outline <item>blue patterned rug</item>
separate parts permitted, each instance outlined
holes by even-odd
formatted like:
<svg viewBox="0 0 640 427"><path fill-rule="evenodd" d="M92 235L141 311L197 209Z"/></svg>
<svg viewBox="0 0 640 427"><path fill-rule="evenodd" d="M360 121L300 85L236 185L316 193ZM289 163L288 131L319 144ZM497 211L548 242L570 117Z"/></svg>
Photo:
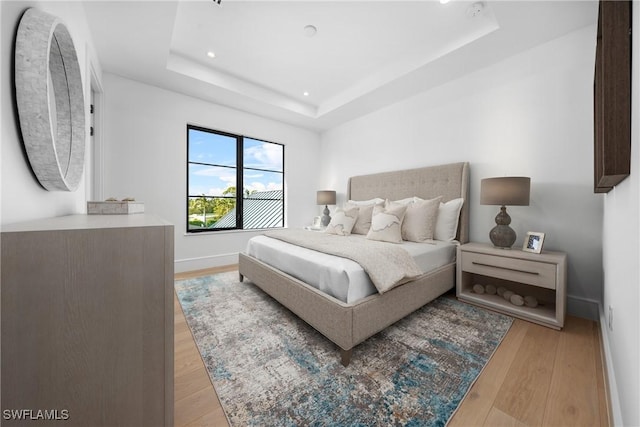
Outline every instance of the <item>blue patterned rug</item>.
<svg viewBox="0 0 640 427"><path fill-rule="evenodd" d="M239 283L237 271L176 282L176 290L185 315L224 410L232 426L372 426L376 425L439 426L445 425L513 323L512 318L459 302L451 298L441 297L354 348L351 364L345 369L341 364L337 347L250 282Z"/></svg>

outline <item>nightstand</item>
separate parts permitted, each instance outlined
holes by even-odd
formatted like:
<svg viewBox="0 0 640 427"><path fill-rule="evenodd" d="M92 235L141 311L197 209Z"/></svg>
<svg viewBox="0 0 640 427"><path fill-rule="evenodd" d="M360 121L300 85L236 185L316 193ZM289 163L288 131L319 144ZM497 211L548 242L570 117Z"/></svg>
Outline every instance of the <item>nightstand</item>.
<svg viewBox="0 0 640 427"><path fill-rule="evenodd" d="M567 254L560 252L544 251L538 254L523 251L519 249L500 249L487 244L469 243L457 247L457 261L456 294L459 300L487 308L556 329L561 329L564 325L566 305L566 284ZM538 302L538 306L532 307L515 305L496 294L476 293L472 288L477 284L484 286L492 285L496 288L503 287L523 297L532 295Z"/></svg>

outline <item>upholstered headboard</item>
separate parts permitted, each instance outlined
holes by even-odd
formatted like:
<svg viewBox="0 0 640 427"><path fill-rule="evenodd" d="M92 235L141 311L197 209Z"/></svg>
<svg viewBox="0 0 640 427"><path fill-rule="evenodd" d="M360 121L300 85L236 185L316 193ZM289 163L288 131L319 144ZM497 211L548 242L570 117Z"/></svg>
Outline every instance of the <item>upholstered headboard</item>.
<svg viewBox="0 0 640 427"><path fill-rule="evenodd" d="M469 208L468 197L469 175L469 166L468 162L449 164L397 171L350 177L346 196L352 200L366 200L378 197L392 200L396 200L414 196L427 199L443 196L443 202L462 197L464 201L462 208L458 227L457 240L463 243L469 242Z"/></svg>

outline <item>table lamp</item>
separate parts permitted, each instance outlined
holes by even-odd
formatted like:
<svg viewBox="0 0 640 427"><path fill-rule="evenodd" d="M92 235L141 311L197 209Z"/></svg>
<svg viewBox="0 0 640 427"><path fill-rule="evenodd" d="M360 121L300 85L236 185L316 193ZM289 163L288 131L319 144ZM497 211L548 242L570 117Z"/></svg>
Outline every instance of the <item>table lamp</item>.
<svg viewBox="0 0 640 427"><path fill-rule="evenodd" d="M321 221L321 225L324 227L328 226L331 220L331 218L329 214L330 212L327 205L331 204L335 206L336 200L336 191L326 190L317 191L317 205L326 205L323 211L323 215Z"/></svg>
<svg viewBox="0 0 640 427"><path fill-rule="evenodd" d="M494 246L500 248L510 248L515 243L516 237L516 233L509 225L511 222L511 218L506 211L506 205L523 206L528 206L530 197L530 177L498 177L496 178L486 178L481 181L481 197L480 204L485 205L497 205L501 206L500 211L495 218L496 225L490 232L489 237Z"/></svg>

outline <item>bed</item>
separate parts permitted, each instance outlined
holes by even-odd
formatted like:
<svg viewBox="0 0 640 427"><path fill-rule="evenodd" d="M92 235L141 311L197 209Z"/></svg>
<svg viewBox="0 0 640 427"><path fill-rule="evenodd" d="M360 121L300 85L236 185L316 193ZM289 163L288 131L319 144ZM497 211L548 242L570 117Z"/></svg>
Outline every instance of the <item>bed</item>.
<svg viewBox="0 0 640 427"><path fill-rule="evenodd" d="M246 278L309 324L338 346L340 350L342 365L348 366L355 346L443 294L455 286L455 261L440 266L392 289L383 293L375 293L352 302L345 302L247 253L239 253L239 269L240 281ZM427 200L441 196L443 203L460 197L465 200L460 212L456 237L456 242L468 243L469 225L468 193L469 165L465 162L352 177L348 183L347 196L348 200L367 200L379 197L384 199L395 200L416 196Z"/></svg>

